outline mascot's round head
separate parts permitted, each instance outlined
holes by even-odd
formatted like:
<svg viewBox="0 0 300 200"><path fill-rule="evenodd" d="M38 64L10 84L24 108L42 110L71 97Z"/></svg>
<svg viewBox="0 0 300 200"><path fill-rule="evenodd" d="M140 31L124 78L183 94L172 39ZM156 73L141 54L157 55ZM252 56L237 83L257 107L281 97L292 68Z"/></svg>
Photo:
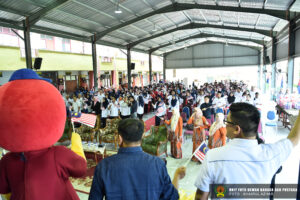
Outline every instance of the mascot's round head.
<svg viewBox="0 0 300 200"><path fill-rule="evenodd" d="M38 150L49 147L59 140L64 130L66 115L66 110L64 101L58 90L53 85L49 83L49 79L45 79L40 77L33 71L29 69L21 69L14 72L10 78L9 82L0 87L0 146L3 148L13 152L20 152Z"/></svg>

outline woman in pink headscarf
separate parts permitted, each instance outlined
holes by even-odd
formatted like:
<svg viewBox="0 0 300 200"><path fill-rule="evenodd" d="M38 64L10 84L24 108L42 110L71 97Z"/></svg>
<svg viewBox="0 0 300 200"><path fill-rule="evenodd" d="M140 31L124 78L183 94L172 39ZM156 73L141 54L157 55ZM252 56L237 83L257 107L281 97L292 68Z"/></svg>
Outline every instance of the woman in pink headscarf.
<svg viewBox="0 0 300 200"><path fill-rule="evenodd" d="M193 109L196 111L194 112L188 121L188 124L192 124L194 125L193 134L193 139L192 137L193 143L193 152L191 153L195 153L194 152L199 145L204 141L206 136L205 133L205 129L208 128L209 128L209 124L203 114L200 108L197 107ZM191 159L194 161L199 161L194 157Z"/></svg>

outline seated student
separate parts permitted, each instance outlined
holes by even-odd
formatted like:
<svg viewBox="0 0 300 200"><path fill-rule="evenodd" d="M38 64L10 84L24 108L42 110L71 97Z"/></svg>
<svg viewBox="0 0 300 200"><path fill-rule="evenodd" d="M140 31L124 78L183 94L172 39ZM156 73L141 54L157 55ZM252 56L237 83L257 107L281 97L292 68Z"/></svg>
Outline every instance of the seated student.
<svg viewBox="0 0 300 200"><path fill-rule="evenodd" d="M201 104L200 109L202 110L203 114L203 115L209 123L210 124L214 123L213 122L211 119L211 115L213 114L212 109L212 104L210 102L210 96L205 96L204 101L204 102L205 103Z"/></svg>
<svg viewBox="0 0 300 200"><path fill-rule="evenodd" d="M175 200L179 199L178 190L178 181L185 176L185 168L181 167L176 170L173 181L172 183L168 174L165 163L159 157L153 156L143 152L141 145L142 136L144 132L144 125L140 120L134 119L125 119L120 121L118 127L120 148L117 154L104 159L96 167L92 185L90 192L89 200L101 200L105 197L106 200L118 199L127 200L155 200L162 199Z"/></svg>
<svg viewBox="0 0 300 200"><path fill-rule="evenodd" d="M232 140L226 146L213 149L207 152L205 159L199 169L199 174L195 182L197 189L195 200L208 199L210 188L210 184L214 183L217 184L270 184L273 176L281 165L289 156L293 148L299 143L300 137L300 112L293 128L287 138L281 140L273 144L259 144L257 139L258 134L257 132L260 119L259 111L253 105L246 103L233 103L230 108L226 123L227 136Z"/></svg>

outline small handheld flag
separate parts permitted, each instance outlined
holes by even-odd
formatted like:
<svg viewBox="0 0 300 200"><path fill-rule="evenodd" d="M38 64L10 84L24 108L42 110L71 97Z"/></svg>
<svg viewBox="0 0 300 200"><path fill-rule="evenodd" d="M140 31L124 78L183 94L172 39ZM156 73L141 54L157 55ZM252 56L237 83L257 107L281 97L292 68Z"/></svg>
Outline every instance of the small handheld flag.
<svg viewBox="0 0 300 200"><path fill-rule="evenodd" d="M202 142L198 148L197 148L193 154L200 162L203 162L204 159L206 154L207 153L209 149L206 144L205 142Z"/></svg>

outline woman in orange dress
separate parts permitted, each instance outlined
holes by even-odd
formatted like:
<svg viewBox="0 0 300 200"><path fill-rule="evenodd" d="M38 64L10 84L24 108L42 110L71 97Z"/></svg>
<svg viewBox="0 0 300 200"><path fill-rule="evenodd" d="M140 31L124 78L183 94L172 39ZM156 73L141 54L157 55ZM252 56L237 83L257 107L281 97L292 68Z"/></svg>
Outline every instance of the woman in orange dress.
<svg viewBox="0 0 300 200"><path fill-rule="evenodd" d="M171 153L174 158L182 158L182 151L181 147L182 143L182 137L183 121L180 115L178 110L174 108L172 111L172 116L170 120L165 120L165 123L170 126L171 129L169 133L170 134L169 136L171 143Z"/></svg>
<svg viewBox="0 0 300 200"><path fill-rule="evenodd" d="M223 113L219 113L217 114L216 115L216 120L212 125L210 128L209 133L209 141L208 145L210 149L220 147L225 145L226 143L226 135L227 131L226 130L226 126L224 123L224 115Z"/></svg>
<svg viewBox="0 0 300 200"><path fill-rule="evenodd" d="M193 143L193 150L192 154L196 150L205 139L206 136L205 131L206 128L209 128L209 124L203 114L200 108L197 107L193 109L195 110L195 111L190 118L187 123L189 124L193 124L194 125L193 134L193 139L192 137ZM198 161L197 158L193 157L192 160L194 161Z"/></svg>

